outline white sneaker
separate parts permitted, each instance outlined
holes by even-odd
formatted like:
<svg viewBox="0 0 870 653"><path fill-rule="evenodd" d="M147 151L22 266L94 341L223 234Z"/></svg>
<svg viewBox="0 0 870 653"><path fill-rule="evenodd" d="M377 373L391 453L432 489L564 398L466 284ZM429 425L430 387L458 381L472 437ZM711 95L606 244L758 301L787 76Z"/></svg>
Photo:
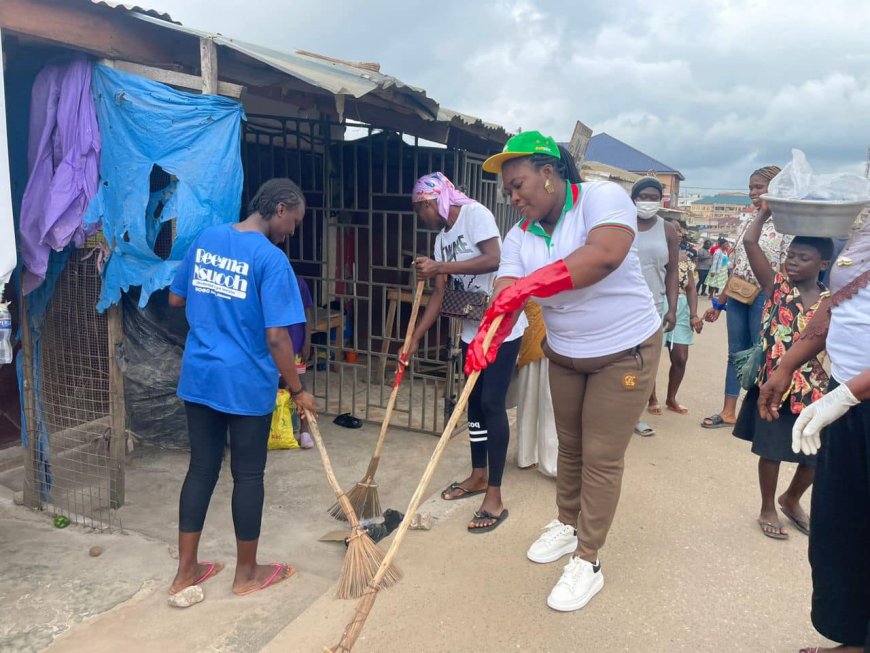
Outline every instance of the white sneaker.
<svg viewBox="0 0 870 653"><path fill-rule="evenodd" d="M527 552L528 559L536 563L548 563L553 562L568 554L577 550L578 542L574 527L562 523L557 519L552 521L543 528L544 532L530 547Z"/></svg>
<svg viewBox="0 0 870 653"><path fill-rule="evenodd" d="M562 575L549 595L547 601L548 606L555 610L565 612L578 610L582 608L603 588L604 580L600 562L594 564L577 557L573 557L565 567Z"/></svg>

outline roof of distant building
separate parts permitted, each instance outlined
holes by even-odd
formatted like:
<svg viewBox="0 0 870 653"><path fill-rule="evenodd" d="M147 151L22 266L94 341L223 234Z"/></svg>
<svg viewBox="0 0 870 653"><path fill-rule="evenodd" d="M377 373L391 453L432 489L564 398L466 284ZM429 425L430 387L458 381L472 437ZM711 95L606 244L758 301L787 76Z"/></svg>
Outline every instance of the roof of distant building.
<svg viewBox="0 0 870 653"><path fill-rule="evenodd" d="M635 173L644 174L651 170L658 173L673 174L678 176L680 180L685 180L684 176L677 170L657 160L629 145L605 133L595 135L591 138L585 158L589 161L597 162L620 168Z"/></svg>
<svg viewBox="0 0 870 653"><path fill-rule="evenodd" d="M751 200L748 195L742 194L717 194L717 195L706 197L692 202L693 205L718 205L741 206L751 206Z"/></svg>

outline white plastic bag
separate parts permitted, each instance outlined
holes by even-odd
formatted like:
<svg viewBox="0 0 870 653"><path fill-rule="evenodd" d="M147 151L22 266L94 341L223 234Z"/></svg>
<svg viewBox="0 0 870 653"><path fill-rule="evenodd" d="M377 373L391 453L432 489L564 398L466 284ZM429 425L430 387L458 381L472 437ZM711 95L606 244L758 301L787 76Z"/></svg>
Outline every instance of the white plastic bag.
<svg viewBox="0 0 870 653"><path fill-rule="evenodd" d="M793 158L769 184L769 193L775 197L784 199L799 200L841 201L846 202L870 200L870 180L850 173L815 175L805 155L801 150L792 149Z"/></svg>

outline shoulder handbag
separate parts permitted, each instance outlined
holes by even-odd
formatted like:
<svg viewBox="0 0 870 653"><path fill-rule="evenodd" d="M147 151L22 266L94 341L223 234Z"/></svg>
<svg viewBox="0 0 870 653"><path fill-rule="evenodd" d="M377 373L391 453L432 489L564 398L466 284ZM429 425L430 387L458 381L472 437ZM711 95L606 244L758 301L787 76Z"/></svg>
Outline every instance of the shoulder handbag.
<svg viewBox="0 0 870 653"><path fill-rule="evenodd" d="M481 321L489 302L489 294L479 292L446 288L440 311L441 315L450 318Z"/></svg>
<svg viewBox="0 0 870 653"><path fill-rule="evenodd" d="M740 278L733 273L727 281L724 292L727 297L736 301L746 304L753 304L761 290L759 286L753 283ZM742 243L744 237L752 221L748 221L742 230L738 238L737 243Z"/></svg>
<svg viewBox="0 0 870 653"><path fill-rule="evenodd" d="M753 304L760 292L760 287L751 282L742 279L732 274L727 283L725 289L725 295L729 298L745 304Z"/></svg>
<svg viewBox="0 0 870 653"><path fill-rule="evenodd" d="M765 355L763 349L763 338L760 336L758 342L749 349L737 352L733 356L732 361L737 371L737 375L742 388L748 391L757 385L759 375L765 360ZM773 306L762 326L761 336L769 330L774 312Z"/></svg>

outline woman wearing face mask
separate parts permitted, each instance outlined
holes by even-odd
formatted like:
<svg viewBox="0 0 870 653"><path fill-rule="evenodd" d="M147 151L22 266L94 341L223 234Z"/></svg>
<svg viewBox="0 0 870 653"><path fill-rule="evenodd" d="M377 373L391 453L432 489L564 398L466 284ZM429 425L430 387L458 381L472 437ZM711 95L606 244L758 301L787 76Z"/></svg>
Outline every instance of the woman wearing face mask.
<svg viewBox="0 0 870 653"><path fill-rule="evenodd" d="M415 184L412 197L413 207L418 219L428 228L440 231L435 241L434 258L421 257L414 261L419 278L435 280L435 288L413 337L410 354L414 354L425 334L438 319L448 282L457 289L491 294L501 250L501 239L494 216L486 207L463 194L440 171L423 177ZM495 529L507 518L508 512L503 506L501 492L502 477L506 461L510 430L506 409L506 397L527 321L521 320L515 326L492 368L485 373L475 387L468 404L468 425L472 467L471 475L463 481L451 483L442 493L443 500L457 500L485 493L482 504L468 525L469 533L483 533ZM463 320L461 338L463 355L477 331L480 322L472 320Z"/></svg>
<svg viewBox="0 0 870 653"><path fill-rule="evenodd" d="M620 491L625 452L636 421L648 399L662 346L661 321L643 276L634 243L637 229L636 209L623 189L610 182L581 183L570 153L539 132L525 132L510 139L502 152L485 161L484 170L502 174L504 190L524 218L506 236L493 300L467 355L466 372L485 368L498 356L498 346L511 332L514 319L529 298L541 305L548 334L544 350L550 362L549 375L559 446L557 469L557 518L544 527L544 532L531 546L526 556L535 563L549 563L571 554L571 558L549 596L547 605L558 611L580 610L604 585L598 554L614 517ZM505 316L489 351L483 352L484 337L497 316Z"/></svg>
<svg viewBox="0 0 870 653"><path fill-rule="evenodd" d="M744 287L754 285L758 291L756 297L749 303L728 296L728 285L713 302L712 307L705 312L704 319L708 322L716 322L722 311L726 311L729 355L726 371L724 404L720 413L705 418L701 425L706 429L732 428L737 416L737 404L741 387L733 360L734 354L750 348L758 341L763 309L766 301L750 265L743 243L743 235L751 224L747 224L737 240L732 256L733 268L731 275L736 281L742 281ZM781 270L791 238L778 233L771 221L764 224L759 243L772 269L777 273ZM749 196L758 213L762 210L761 196L767 193L769 183L781 170L776 166L767 166L752 173L749 180Z"/></svg>
<svg viewBox="0 0 870 653"><path fill-rule="evenodd" d="M671 332L676 323L678 288L678 266L680 250L680 237L673 224L657 216L661 206L663 186L655 177L647 176L639 179L632 188L631 197L637 208L637 228L636 246L644 278L653 296L657 311L663 318L664 332ZM662 409L657 398L654 384L649 400L647 410L651 415L662 415ZM655 432L646 422L639 422L635 427L635 433L642 436L653 436Z"/></svg>

